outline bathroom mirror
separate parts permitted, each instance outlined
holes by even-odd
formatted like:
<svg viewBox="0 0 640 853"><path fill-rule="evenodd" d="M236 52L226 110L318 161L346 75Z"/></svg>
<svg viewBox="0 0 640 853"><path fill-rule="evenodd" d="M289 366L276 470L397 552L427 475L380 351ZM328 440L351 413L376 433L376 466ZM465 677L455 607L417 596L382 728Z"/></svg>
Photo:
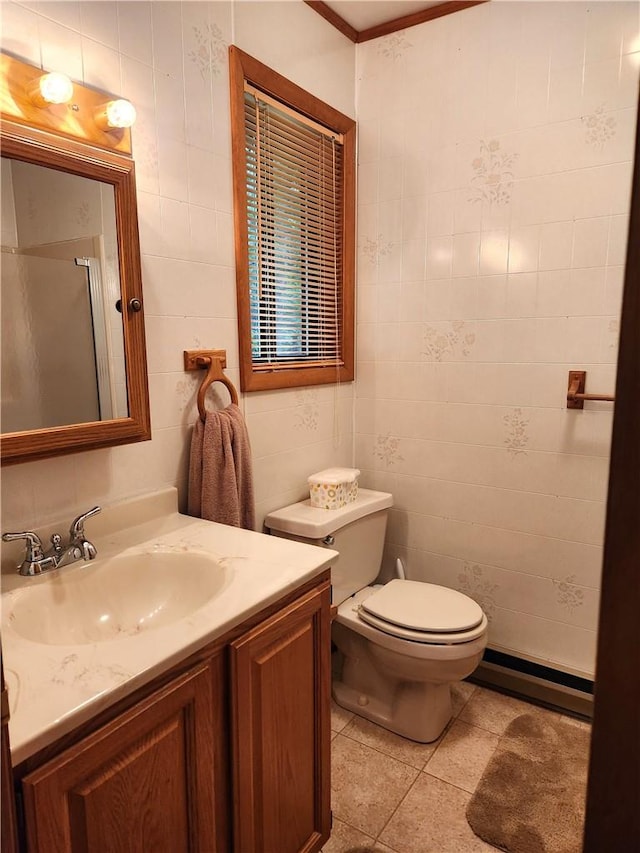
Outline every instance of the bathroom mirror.
<svg viewBox="0 0 640 853"><path fill-rule="evenodd" d="M150 432L139 248L133 161L129 157L30 127L2 121L2 228L1 307L2 311L1 454L3 464L148 439Z"/></svg>

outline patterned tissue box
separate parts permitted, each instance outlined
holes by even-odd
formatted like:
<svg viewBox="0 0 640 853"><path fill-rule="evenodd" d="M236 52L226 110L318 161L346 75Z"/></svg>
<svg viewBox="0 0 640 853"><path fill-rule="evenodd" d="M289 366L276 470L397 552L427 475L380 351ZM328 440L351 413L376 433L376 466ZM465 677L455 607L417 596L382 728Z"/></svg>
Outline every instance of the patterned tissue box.
<svg viewBox="0 0 640 853"><path fill-rule="evenodd" d="M359 469L337 468L330 468L312 475L308 479L311 506L332 510L340 508L356 499L358 492L358 477L360 473Z"/></svg>

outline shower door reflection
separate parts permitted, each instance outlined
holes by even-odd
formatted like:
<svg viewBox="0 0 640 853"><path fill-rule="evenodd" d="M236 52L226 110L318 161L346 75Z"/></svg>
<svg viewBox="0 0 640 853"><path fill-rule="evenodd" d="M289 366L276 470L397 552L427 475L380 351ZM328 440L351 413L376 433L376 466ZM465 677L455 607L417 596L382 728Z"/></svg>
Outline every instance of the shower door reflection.
<svg viewBox="0 0 640 853"><path fill-rule="evenodd" d="M112 353L110 329L107 324L99 259L88 254L93 248L93 240L78 240L31 249L2 249L2 425L3 433L111 419L122 406L117 396L123 397L126 415L126 385L117 382L118 358ZM112 305L116 329L121 323L120 316Z"/></svg>

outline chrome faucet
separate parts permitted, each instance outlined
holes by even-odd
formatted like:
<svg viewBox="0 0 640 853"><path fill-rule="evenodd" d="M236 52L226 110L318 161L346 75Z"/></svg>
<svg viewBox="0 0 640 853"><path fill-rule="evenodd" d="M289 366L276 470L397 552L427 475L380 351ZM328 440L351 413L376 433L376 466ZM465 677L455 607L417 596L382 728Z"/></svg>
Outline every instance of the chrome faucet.
<svg viewBox="0 0 640 853"><path fill-rule="evenodd" d="M60 568L82 559L86 561L94 559L97 553L95 546L85 537L84 524L85 520L101 511L101 507L97 506L74 519L69 530L69 542L64 546L61 535L54 533L51 537L51 548L45 552L42 541L36 533L29 531L18 533L6 533L1 536L4 541L13 541L22 539L26 540L26 551L24 559L18 568L18 574L25 576L34 576L50 570Z"/></svg>

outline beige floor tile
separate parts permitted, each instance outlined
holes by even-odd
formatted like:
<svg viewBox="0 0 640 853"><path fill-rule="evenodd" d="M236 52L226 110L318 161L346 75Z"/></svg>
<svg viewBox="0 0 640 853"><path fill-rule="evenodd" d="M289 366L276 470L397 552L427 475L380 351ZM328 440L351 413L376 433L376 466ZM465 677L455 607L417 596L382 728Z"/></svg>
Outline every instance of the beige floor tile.
<svg viewBox="0 0 640 853"><path fill-rule="evenodd" d="M418 770L339 733L332 743L332 807L335 817L375 838L389 819L419 774Z"/></svg>
<svg viewBox="0 0 640 853"><path fill-rule="evenodd" d="M454 683L451 687L452 704L454 717L458 716L476 690L476 685L464 681L462 682Z"/></svg>
<svg viewBox="0 0 640 853"><path fill-rule="evenodd" d="M473 832L466 820L465 810L471 795L425 773L421 774L381 834L379 840L390 845L393 849L402 853L486 853L495 853L495 848L479 839Z"/></svg>
<svg viewBox="0 0 640 853"><path fill-rule="evenodd" d="M392 849L384 845L377 845L374 839L358 830L339 820L334 818L332 831L330 840L322 849L322 853L385 853Z"/></svg>
<svg viewBox="0 0 640 853"><path fill-rule="evenodd" d="M351 720L355 715L351 712L342 708L335 703L332 698L331 703L331 731L340 732Z"/></svg>
<svg viewBox="0 0 640 853"><path fill-rule="evenodd" d="M529 703L485 688L478 687L473 694L457 718L462 721L499 735L503 734L510 722L520 714L529 713L552 713Z"/></svg>
<svg viewBox="0 0 640 853"><path fill-rule="evenodd" d="M425 768L425 772L467 791L473 793L484 771L498 744L499 736L456 719L450 728Z"/></svg>
<svg viewBox="0 0 640 853"><path fill-rule="evenodd" d="M439 741L429 744L421 744L399 736L365 719L355 716L343 730L342 734L369 746L418 769L422 769L427 761L434 754Z"/></svg>

